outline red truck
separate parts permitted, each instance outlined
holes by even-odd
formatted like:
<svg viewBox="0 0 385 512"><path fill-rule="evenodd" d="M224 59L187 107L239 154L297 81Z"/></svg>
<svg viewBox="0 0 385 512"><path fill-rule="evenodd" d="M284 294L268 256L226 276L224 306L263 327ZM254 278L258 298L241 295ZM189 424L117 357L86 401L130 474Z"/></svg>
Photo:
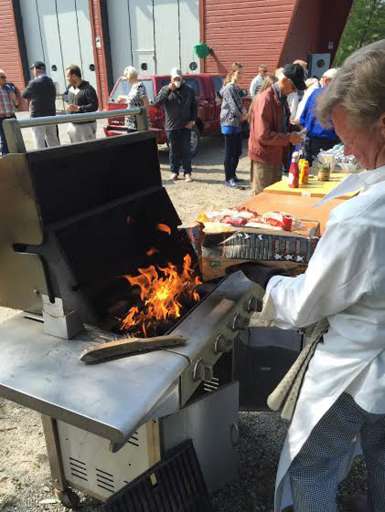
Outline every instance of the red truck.
<svg viewBox="0 0 385 512"><path fill-rule="evenodd" d="M218 134L220 130L220 120L219 122L221 100L218 94L223 85L224 76L219 75L203 73L199 74L186 74L183 77L186 82L195 92L198 105L198 113L196 124L191 133L191 145L193 156L197 153L201 136ZM156 132L157 140L157 144L163 144L167 142L166 133L164 129L165 116L162 107L150 106L148 112L149 123L150 129ZM138 80L142 81L146 89L148 98L151 103L162 87L170 82L170 76L164 75L151 75L149 76L140 76ZM120 78L115 84L109 98L108 105L108 110L114 110L127 107L123 104L118 102L119 96L127 95L129 91L130 85L127 80ZM106 136L122 135L126 130L123 118L113 118L108 120L108 125L104 127ZM248 109L251 99L246 94L243 100L246 109ZM246 122L244 128L246 132L249 129Z"/></svg>

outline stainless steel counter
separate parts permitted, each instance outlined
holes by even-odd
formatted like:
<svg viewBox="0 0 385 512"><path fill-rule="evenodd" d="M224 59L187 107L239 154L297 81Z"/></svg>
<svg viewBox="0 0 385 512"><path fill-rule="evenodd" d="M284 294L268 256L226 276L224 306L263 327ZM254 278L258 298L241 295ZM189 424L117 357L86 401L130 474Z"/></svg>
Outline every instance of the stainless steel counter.
<svg viewBox="0 0 385 512"><path fill-rule="evenodd" d="M95 365L87 366L79 360L80 353L93 342L93 333L89 332L70 341L59 339L44 333L42 323L18 315L0 325L0 395L43 414L56 418L109 439L115 443L122 443L142 423L144 418L150 418L152 410L156 409L175 387L174 383L189 364L185 357L171 352L159 351Z"/></svg>

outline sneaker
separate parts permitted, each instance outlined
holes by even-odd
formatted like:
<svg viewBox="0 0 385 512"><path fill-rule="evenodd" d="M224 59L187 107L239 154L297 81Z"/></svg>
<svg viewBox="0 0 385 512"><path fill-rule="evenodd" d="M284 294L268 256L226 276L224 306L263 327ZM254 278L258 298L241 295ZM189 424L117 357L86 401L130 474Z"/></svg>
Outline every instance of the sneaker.
<svg viewBox="0 0 385 512"><path fill-rule="evenodd" d="M171 176L171 180L175 182L176 181L179 179L179 175L177 173L173 173Z"/></svg>
<svg viewBox="0 0 385 512"><path fill-rule="evenodd" d="M193 180L190 174L186 174L185 177L185 182L189 183L193 181Z"/></svg>
<svg viewBox="0 0 385 512"><path fill-rule="evenodd" d="M237 188L237 184L235 180L233 179L229 179L231 180L225 181L225 186L232 188Z"/></svg>

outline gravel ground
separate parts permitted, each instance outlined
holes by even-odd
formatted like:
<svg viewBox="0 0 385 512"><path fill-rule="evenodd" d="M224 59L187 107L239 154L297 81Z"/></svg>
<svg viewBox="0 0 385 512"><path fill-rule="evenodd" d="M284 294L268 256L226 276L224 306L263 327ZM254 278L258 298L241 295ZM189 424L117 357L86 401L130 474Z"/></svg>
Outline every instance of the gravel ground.
<svg viewBox="0 0 385 512"><path fill-rule="evenodd" d="M6 400L0 399L0 512L34 512L43 511L62 512L66 509L55 500L52 489L43 435L39 415L31 411ZM239 416L240 436L240 477L238 481L228 485L212 497L214 512L271 512L275 472L281 447L287 428L275 413L242 412ZM194 219L199 211L212 207L218 208L238 204L247 199L250 193L246 186L244 190L231 190L223 186L223 145L220 138L203 139L199 156L195 159L193 173L194 181L190 185L181 181L175 184L170 181L167 169L167 152L161 149L160 158L164 183L179 214L184 223L189 223ZM350 494L365 489L365 472L362 464L359 460L353 469L350 478L343 484L342 494ZM92 500L82 497L81 512L100 512L100 507ZM247 180L249 175L249 164L245 155L240 162L238 176ZM0 322L10 316L14 312L0 307ZM31 147L30 131L25 130L26 147ZM60 128L62 142L66 142L65 128Z"/></svg>

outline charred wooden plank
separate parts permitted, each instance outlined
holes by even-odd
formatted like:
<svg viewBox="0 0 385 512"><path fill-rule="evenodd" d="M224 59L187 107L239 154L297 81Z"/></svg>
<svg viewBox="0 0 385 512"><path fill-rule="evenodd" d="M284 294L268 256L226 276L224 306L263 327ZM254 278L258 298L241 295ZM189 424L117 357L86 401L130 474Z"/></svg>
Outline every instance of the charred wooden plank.
<svg viewBox="0 0 385 512"><path fill-rule="evenodd" d="M187 342L185 337L174 335L165 335L151 338L124 338L100 344L89 349L82 353L80 360L87 364L94 364L116 358L135 355L147 352L166 348L170 348L183 345Z"/></svg>

